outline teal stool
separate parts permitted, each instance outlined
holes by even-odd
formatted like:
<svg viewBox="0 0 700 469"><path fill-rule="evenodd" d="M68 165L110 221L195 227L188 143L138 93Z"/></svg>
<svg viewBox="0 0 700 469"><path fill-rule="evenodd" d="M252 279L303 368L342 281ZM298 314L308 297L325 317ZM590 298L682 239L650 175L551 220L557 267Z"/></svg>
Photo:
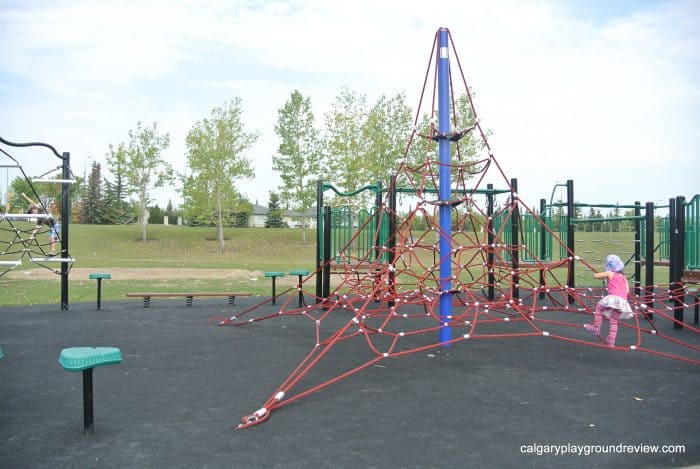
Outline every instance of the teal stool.
<svg viewBox="0 0 700 469"><path fill-rule="evenodd" d="M298 290L298 307L302 307L304 303L304 297L302 289L302 283L303 277L309 275L309 270L292 270L288 273L291 275L298 275L298 282L297 286Z"/></svg>
<svg viewBox="0 0 700 469"><path fill-rule="evenodd" d="M103 279L111 279L111 274L107 273L92 273L88 275L90 280L95 279L97 280L97 310L101 310L101 283Z"/></svg>
<svg viewBox="0 0 700 469"><path fill-rule="evenodd" d="M59 357L59 363L68 371L83 371L83 396L84 418L84 433L92 433L94 425L92 373L94 367L113 364L119 364L122 360L122 356L119 348L109 347L76 347L72 348L67 348L62 350Z"/></svg>
<svg viewBox="0 0 700 469"><path fill-rule="evenodd" d="M279 277L284 277L285 273L283 272L265 272L265 277L267 278L271 278L272 280L272 300L271 302L273 305L276 304L276 278Z"/></svg>

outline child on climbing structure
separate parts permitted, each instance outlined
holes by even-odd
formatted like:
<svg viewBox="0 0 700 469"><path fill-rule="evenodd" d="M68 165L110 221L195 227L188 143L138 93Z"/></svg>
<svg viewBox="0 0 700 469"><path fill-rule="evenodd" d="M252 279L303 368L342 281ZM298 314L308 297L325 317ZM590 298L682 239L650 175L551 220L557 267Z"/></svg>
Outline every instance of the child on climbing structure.
<svg viewBox="0 0 700 469"><path fill-rule="evenodd" d="M632 310L627 300L629 292L629 287L626 276L623 274L624 265L623 261L616 255L608 255L606 259L605 271L594 273L594 279L606 279L608 294L598 302L594 311L594 324L585 324L583 328L599 337L604 314L610 321L609 333L605 343L610 347L614 347L618 328L618 319L630 319L633 315Z"/></svg>
<svg viewBox="0 0 700 469"><path fill-rule="evenodd" d="M56 244L59 236L60 224L51 216L50 212L46 213L47 217L37 220L37 225L32 231L28 239L30 241L34 240L42 225L48 225L48 241L50 253L46 254L50 257L56 256L55 250ZM24 193L20 194L26 199L29 204L28 214L40 214L44 211L41 205L33 200ZM51 202L49 206L50 211L56 211L56 206L55 202Z"/></svg>

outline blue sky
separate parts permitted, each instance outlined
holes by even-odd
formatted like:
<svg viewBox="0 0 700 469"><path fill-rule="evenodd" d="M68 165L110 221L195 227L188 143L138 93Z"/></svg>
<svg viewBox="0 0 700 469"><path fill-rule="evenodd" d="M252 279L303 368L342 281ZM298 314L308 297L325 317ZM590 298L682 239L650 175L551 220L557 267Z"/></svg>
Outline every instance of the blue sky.
<svg viewBox="0 0 700 469"><path fill-rule="evenodd" d="M73 170L81 175L93 160L104 163L109 144L123 142L138 121L155 122L172 137L165 155L179 171L184 171L185 135L194 123L235 95L242 98L247 129L260 131L260 139L249 154L255 165L257 178L239 183L243 194L264 205L279 182L271 167L278 142L273 130L278 111L295 88L310 97L319 123L342 86L367 95L370 104L382 94L406 93L408 104L416 108L435 30L449 27L484 126L492 130L492 150L508 177L518 177L521 196L531 204L548 195L555 183L574 179L577 199L583 202L667 201L670 196L699 194L700 146L700 7L696 1L443 1L441 10L422 2L404 1L182 1L101 1L7 1L0 3L0 136L13 141L45 141L71 154ZM30 152L24 162L30 174L39 174L59 163ZM174 191L156 191L159 203L180 202ZM0 188L3 192L6 176L0 168Z"/></svg>

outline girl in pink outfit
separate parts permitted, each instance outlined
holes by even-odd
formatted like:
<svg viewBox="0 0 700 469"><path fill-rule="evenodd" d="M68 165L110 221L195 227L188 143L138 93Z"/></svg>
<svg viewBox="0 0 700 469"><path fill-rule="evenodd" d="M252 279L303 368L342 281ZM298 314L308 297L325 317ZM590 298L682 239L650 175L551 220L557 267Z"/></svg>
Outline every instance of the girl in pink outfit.
<svg viewBox="0 0 700 469"><path fill-rule="evenodd" d="M594 324L585 324L584 328L595 335L600 336L603 315L610 320L610 324L609 333L605 343L610 347L614 347L618 328L618 319L630 319L633 315L632 310L627 300L629 291L629 287L626 276L622 272L624 268L624 264L618 256L614 255L609 255L606 259L605 272L598 272L594 274L594 279L606 279L607 283L608 295L603 298L598 302L594 311Z"/></svg>

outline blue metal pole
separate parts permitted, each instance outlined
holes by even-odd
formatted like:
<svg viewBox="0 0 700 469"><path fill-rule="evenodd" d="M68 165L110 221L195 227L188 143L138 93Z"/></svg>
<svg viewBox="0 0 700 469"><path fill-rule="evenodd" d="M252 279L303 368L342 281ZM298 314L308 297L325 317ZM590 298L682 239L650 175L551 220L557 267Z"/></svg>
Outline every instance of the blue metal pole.
<svg viewBox="0 0 700 469"><path fill-rule="evenodd" d="M448 41L448 30L442 27L439 31L438 80L438 108L439 113L438 130L441 137L438 139L440 168L439 173L439 198L441 203L439 207L440 238L439 242L440 260L440 317L442 324L449 323L451 315L451 298L452 278L451 264L452 254L451 231L451 208L449 204L451 193L451 172L450 141L445 136L450 132L449 68ZM440 341L444 342L452 339L450 326L443 325L440 329Z"/></svg>

